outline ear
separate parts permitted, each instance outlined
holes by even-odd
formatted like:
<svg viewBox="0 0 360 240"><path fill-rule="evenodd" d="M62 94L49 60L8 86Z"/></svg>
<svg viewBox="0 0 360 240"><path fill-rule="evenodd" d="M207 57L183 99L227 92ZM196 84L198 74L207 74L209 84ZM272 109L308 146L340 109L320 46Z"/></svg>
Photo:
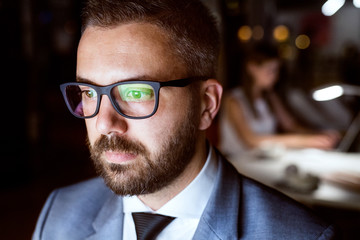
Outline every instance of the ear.
<svg viewBox="0 0 360 240"><path fill-rule="evenodd" d="M220 108L221 99L223 91L223 89L221 85L217 80L213 79L208 79L208 80L202 83L202 88L201 94L202 92L201 105L201 116L199 126L199 130L205 130L210 127L211 124L214 119Z"/></svg>

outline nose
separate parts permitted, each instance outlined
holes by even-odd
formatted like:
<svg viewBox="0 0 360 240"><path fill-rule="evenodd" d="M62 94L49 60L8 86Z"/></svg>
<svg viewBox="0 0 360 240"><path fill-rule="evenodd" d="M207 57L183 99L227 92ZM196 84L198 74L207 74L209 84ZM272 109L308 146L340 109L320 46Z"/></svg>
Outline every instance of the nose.
<svg viewBox="0 0 360 240"><path fill-rule="evenodd" d="M120 135L124 134L127 130L128 126L125 118L118 113L114 108L111 102L107 96L103 96L101 100L101 102L97 116L96 123L96 128L99 133L103 135L108 135L113 134Z"/></svg>

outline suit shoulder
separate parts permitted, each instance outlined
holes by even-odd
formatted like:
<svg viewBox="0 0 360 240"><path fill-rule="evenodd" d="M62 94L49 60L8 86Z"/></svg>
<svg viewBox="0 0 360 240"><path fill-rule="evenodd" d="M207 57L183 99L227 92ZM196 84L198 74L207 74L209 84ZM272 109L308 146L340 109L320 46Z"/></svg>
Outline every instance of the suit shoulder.
<svg viewBox="0 0 360 240"><path fill-rule="evenodd" d="M114 195L112 191L106 186L101 178L95 178L86 181L55 190L52 194L54 195L54 199L52 204L52 208L56 209L60 209L63 211L76 211L78 214L85 210L86 214L89 214L89 209L93 209L97 212L95 209L102 206L102 204L107 200L109 196Z"/></svg>
<svg viewBox="0 0 360 240"><path fill-rule="evenodd" d="M109 198L116 195L109 189L106 186L100 178L93 179L55 190L51 193L45 204L39 217L33 237L33 239L64 239L65 234L81 235L81 232L87 233L92 230L92 223L96 217L100 209ZM50 238L45 237L50 234ZM76 234L72 232L76 230Z"/></svg>
<svg viewBox="0 0 360 240"><path fill-rule="evenodd" d="M243 231L254 231L254 228L259 230L256 234L262 233L269 236L287 236L287 239L333 239L334 235L334 228L320 218L310 209L281 193L273 189L246 177L242 177L242 185L243 191L242 195L244 216L247 222L246 227Z"/></svg>
<svg viewBox="0 0 360 240"><path fill-rule="evenodd" d="M334 228L320 219L307 208L294 200L275 190L242 175L219 153L219 167L214 190L213 196L209 201L203 221L203 228L201 229L204 233L210 230L216 234L221 239L234 239L233 236L237 236L240 239L266 239L270 240L285 239L293 240L302 239L316 240L334 239Z"/></svg>
<svg viewBox="0 0 360 240"><path fill-rule="evenodd" d="M95 178L80 182L72 185L57 189L58 192L63 195L69 195L73 196L78 195L84 196L93 195L99 195L99 193L103 193L103 194L107 193L111 193L111 191L104 183L102 178L96 177L98 178Z"/></svg>

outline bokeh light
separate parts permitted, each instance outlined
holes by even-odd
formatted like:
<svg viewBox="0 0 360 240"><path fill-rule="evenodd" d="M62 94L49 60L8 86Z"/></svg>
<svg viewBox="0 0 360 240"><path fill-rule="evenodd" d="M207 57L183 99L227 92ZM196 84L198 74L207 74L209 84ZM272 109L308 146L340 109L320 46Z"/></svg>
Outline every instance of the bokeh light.
<svg viewBox="0 0 360 240"><path fill-rule="evenodd" d="M276 27L273 32L273 36L275 40L279 42L283 42L287 40L289 37L290 33L288 27L287 27L284 25L280 25Z"/></svg>
<svg viewBox="0 0 360 240"><path fill-rule="evenodd" d="M250 40L252 36L252 30L249 26L245 25L243 26L241 26L238 31L238 37L240 40L245 42Z"/></svg>
<svg viewBox="0 0 360 240"><path fill-rule="evenodd" d="M353 4L356 8L360 8L360 0L353 0Z"/></svg>
<svg viewBox="0 0 360 240"><path fill-rule="evenodd" d="M310 38L306 35L304 34L299 35L296 39L295 42L296 47L300 49L306 49L310 46L311 42Z"/></svg>

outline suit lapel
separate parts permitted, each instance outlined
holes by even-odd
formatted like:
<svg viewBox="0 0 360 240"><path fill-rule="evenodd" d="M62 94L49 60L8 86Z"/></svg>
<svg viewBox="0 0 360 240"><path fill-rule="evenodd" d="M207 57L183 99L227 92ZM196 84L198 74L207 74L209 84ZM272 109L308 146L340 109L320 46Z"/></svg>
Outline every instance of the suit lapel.
<svg viewBox="0 0 360 240"><path fill-rule="evenodd" d="M104 240L102 239L111 240L121 240L123 235L123 218L124 220L123 207L122 198L113 194L105 203L99 212L93 223L94 234L90 235L86 240Z"/></svg>
<svg viewBox="0 0 360 240"><path fill-rule="evenodd" d="M222 157L218 153L219 159L219 167L216 179L216 185L202 216L195 234L194 239L205 239L209 240L222 239L238 239L239 233L238 234L239 224L238 222L240 209L239 204L240 193L241 191L239 185L239 176L234 168Z"/></svg>

